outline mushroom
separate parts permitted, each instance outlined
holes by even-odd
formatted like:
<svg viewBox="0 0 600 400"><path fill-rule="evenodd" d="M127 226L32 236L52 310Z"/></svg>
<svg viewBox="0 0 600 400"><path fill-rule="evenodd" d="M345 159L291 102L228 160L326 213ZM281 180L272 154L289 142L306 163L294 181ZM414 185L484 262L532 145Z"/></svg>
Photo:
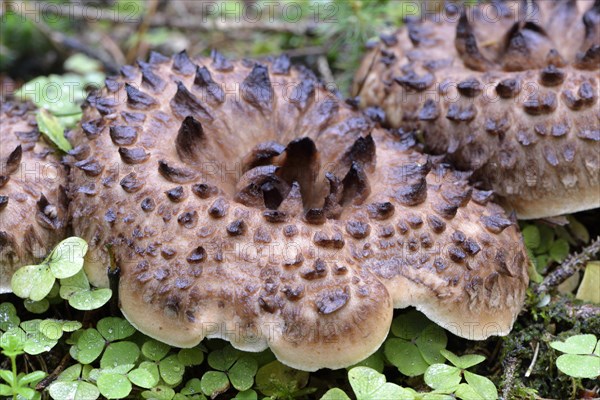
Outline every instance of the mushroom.
<svg viewBox="0 0 600 400"><path fill-rule="evenodd" d="M598 100L600 71L600 0L588 1L559 0L555 1L496 1L461 10L457 4L448 4L443 13L412 21L392 35L383 35L382 40L365 58L356 76L353 91L363 107L382 107L387 126L421 129L429 150L435 154L444 154L457 168L475 171L472 180L502 196L502 203L524 219L547 217L600 207L600 119Z"/></svg>
<svg viewBox="0 0 600 400"><path fill-rule="evenodd" d="M64 236L66 232L67 202L66 191L67 175L55 150L48 146L41 138L30 104L9 102L3 102L0 106L0 196L0 293L11 292L10 278L16 269L24 265L35 263L45 256Z"/></svg>
<svg viewBox="0 0 600 400"><path fill-rule="evenodd" d="M517 227L490 198L491 193L472 189L466 182L468 174L456 172L411 148L416 142L411 136L384 131L321 86L309 70L292 67L286 55L262 62L231 61L214 51L212 58L191 59L184 51L170 58L152 56L150 62L122 68L122 76L108 78L104 89L88 98L82 125L71 138L76 147L90 150L71 157L70 213L75 234L89 241L86 266L92 284L107 286L106 270L111 261L105 247L110 244L116 265L120 268L119 295L121 309L130 322L145 334L175 346L190 348L206 337L227 339L238 349L257 352L269 346L282 363L304 370L345 367L364 359L379 347L389 331L394 307L414 306L436 321L461 336L476 339L507 334L522 305L527 284L526 255Z"/></svg>

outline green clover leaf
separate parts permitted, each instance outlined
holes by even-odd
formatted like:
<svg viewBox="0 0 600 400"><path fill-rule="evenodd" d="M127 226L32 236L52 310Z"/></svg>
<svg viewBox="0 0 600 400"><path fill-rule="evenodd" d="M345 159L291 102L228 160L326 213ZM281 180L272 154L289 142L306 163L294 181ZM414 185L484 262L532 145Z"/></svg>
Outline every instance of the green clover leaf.
<svg viewBox="0 0 600 400"><path fill-rule="evenodd" d="M443 349L444 350L440 350L440 354L442 355L449 361L457 367L463 369L467 369L484 361L485 357L481 355L473 354L469 354L461 356L460 357L451 352L447 350Z"/></svg>
<svg viewBox="0 0 600 400"><path fill-rule="evenodd" d="M16 309L12 303L5 302L0 304L0 331L7 331L16 328L20 323L19 316L18 318Z"/></svg>
<svg viewBox="0 0 600 400"><path fill-rule="evenodd" d="M290 397L308 384L309 372L300 371L286 366L278 361L273 361L259 368L256 374L256 388L266 396L279 397L283 398Z"/></svg>
<svg viewBox="0 0 600 400"><path fill-rule="evenodd" d="M586 378L593 379L600 376L600 343L593 334L582 334L570 337L564 342L557 341L549 343L551 347L566 354L559 356L556 361L557 368L562 372L570 376L577 378Z"/></svg>
<svg viewBox="0 0 600 400"><path fill-rule="evenodd" d="M555 349L564 353L571 354L592 354L596 346L597 340L595 335L591 334L583 334L569 337L565 342L555 341L550 343L550 346Z"/></svg>
<svg viewBox="0 0 600 400"><path fill-rule="evenodd" d="M454 391L461 381L461 371L459 368L443 364L432 364L426 371L424 375L425 383L433 389L450 391Z"/></svg>
<svg viewBox="0 0 600 400"><path fill-rule="evenodd" d="M386 382L385 375L381 374L374 370L367 367L357 367L350 370L348 374L348 378L354 392L357 400L386 399L405 399L407 400L414 399L413 393L395 384Z"/></svg>
<svg viewBox="0 0 600 400"><path fill-rule="evenodd" d="M411 311L394 319L392 326L392 333L399 338L391 338L386 341L384 347L384 353L388 360L403 374L409 376L415 376L422 375L431 364L441 363L445 360L439 352L446 347L447 341L447 336L442 328L428 320L422 313L415 311Z"/></svg>
<svg viewBox="0 0 600 400"><path fill-rule="evenodd" d="M224 372L218 371L208 371L202 376L201 381L201 387L202 391L206 396L210 396L212 398L216 397L217 395L226 391L229 389L229 380L227 376Z"/></svg>
<svg viewBox="0 0 600 400"><path fill-rule="evenodd" d="M130 393L132 389L131 383L125 375L118 373L106 372L102 371L97 380L97 387L101 394L108 399L119 399L127 397Z"/></svg>
<svg viewBox="0 0 600 400"><path fill-rule="evenodd" d="M22 298L28 298L34 301L40 301L50 292L54 284L55 278L53 275L49 266L45 264L39 265L30 265L19 268L12 276L11 285L14 294Z"/></svg>

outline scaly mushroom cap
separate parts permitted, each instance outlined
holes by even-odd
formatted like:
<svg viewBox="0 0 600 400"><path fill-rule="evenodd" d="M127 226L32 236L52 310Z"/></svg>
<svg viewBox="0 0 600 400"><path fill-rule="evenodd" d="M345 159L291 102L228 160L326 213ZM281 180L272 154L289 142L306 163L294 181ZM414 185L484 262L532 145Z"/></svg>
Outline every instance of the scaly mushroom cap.
<svg viewBox="0 0 600 400"><path fill-rule="evenodd" d="M0 286L0 293L11 292L11 277L14 271L22 266L35 263L45 256L65 235L67 211L67 199L64 187L67 182L66 170L60 163L58 152L43 141L37 128L31 105L5 102L0 105Z"/></svg>
<svg viewBox="0 0 600 400"><path fill-rule="evenodd" d="M503 197L506 206L515 210L520 218L538 218L600 207L600 108L598 104L600 57L600 0L590 1L559 0L551 1L524 2L498 1L460 10L456 4L447 6L445 13L409 23L392 36L382 36L382 41L365 58L356 76L353 92L360 97L362 107L379 106L385 111L387 122L392 127L410 127L422 130L426 145L436 154L446 154L457 168L475 170L474 179Z"/></svg>
<svg viewBox="0 0 600 400"><path fill-rule="evenodd" d="M192 60L183 52L170 59L154 54L149 63L139 62L139 68L123 67L121 78L108 78L105 90L89 98L81 130L75 131L70 213L76 234L90 241L87 270L96 285L106 285L106 269L110 262L104 246L111 242L115 260L121 270L119 295L123 313L142 332L175 346L193 346L205 337L221 337L243 350L258 351L269 346L281 361L299 369L338 368L354 364L376 350L388 334L394 307L416 306L434 320L465 337L477 339L508 332L522 304L527 283L526 258L517 227L505 217L500 207L487 201L491 193L471 190L462 174L433 163L430 157L409 150L415 140L385 132L320 86L310 72L290 67L289 59L282 57L263 63L228 61L215 52L212 59Z"/></svg>

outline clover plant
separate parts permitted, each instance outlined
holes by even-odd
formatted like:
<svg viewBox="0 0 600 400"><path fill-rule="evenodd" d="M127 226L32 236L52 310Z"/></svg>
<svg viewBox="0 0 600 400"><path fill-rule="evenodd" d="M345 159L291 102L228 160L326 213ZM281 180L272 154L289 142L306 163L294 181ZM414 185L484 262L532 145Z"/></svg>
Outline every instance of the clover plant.
<svg viewBox="0 0 600 400"><path fill-rule="evenodd" d="M498 398L498 392L493 382L487 378L466 370L486 360L484 356L473 354L458 356L451 352L444 349L439 352L454 365L437 363L428 367L424 375L425 383L439 393L453 394L457 398L465 400L492 400ZM463 382L463 377L466 382Z"/></svg>
<svg viewBox="0 0 600 400"><path fill-rule="evenodd" d="M557 368L562 372L574 378L586 378L593 379L600 376L600 343L594 334L582 334L567 338L564 342L556 341L550 343L551 347L565 354L560 355L556 361Z"/></svg>
<svg viewBox="0 0 600 400"><path fill-rule="evenodd" d="M386 340L384 347L384 353L387 359L403 374L409 376L415 376L422 375L430 365L437 363L441 363L445 360L439 352L446 347L447 341L447 337L443 329L429 320L421 313L415 310L412 310L395 318L392 324L391 331L392 336Z"/></svg>

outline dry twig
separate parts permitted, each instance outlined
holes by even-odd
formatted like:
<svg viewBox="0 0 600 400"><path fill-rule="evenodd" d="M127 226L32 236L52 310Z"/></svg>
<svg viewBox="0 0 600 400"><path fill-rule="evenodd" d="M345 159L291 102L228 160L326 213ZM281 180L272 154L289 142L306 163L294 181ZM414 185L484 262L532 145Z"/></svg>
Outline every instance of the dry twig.
<svg viewBox="0 0 600 400"><path fill-rule="evenodd" d="M542 294L559 285L580 269L594 256L600 252L600 236L594 240L580 252L571 256L566 260L556 269L545 277L543 281L535 290L537 294Z"/></svg>

